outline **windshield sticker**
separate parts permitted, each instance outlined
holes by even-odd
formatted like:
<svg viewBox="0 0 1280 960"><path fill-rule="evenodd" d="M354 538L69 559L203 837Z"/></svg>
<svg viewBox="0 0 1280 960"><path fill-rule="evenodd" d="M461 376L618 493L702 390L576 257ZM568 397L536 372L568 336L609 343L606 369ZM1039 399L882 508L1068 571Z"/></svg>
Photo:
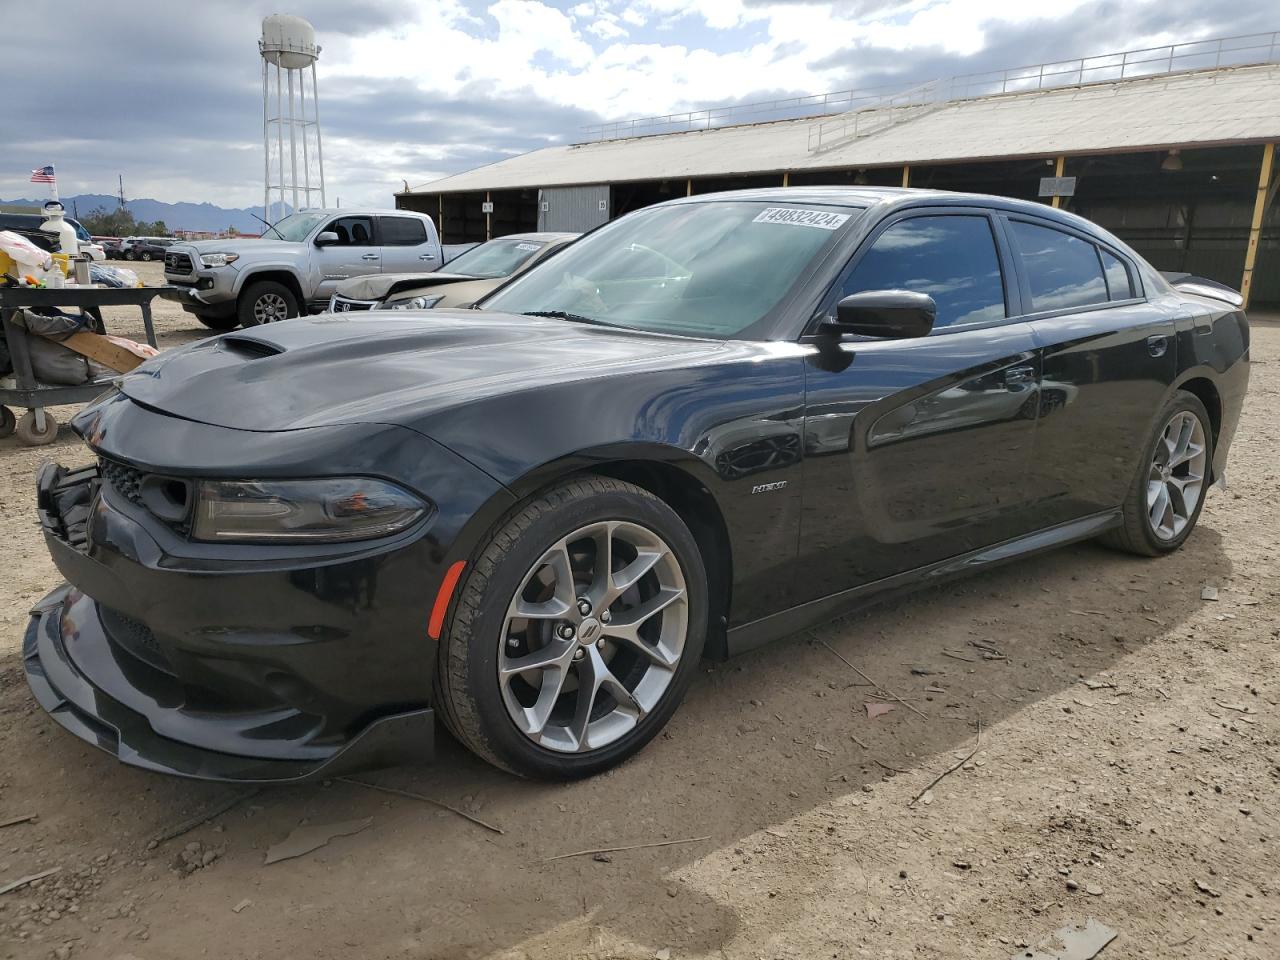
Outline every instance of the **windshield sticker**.
<svg viewBox="0 0 1280 960"><path fill-rule="evenodd" d="M515 249L523 251L535 251L539 249L541 245L534 243L523 242L521 243L517 243Z"/></svg>
<svg viewBox="0 0 1280 960"><path fill-rule="evenodd" d="M849 215L831 213L823 211L797 208L787 208L771 207L763 210L755 217L753 222L799 225L834 231L838 229L849 219Z"/></svg>

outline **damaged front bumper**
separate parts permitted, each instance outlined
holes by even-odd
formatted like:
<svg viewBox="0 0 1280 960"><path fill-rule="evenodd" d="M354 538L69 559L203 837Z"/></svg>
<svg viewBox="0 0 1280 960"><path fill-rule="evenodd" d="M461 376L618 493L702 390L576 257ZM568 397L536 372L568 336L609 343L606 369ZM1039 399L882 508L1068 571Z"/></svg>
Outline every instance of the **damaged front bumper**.
<svg viewBox="0 0 1280 960"><path fill-rule="evenodd" d="M38 474L39 516L52 557L68 581L35 605L24 640L24 666L33 695L50 716L73 734L136 767L198 779L234 782L300 782L352 770L430 759L433 748L433 712L396 685L395 675L379 669L386 682L360 682L372 652L353 641L350 617L339 610L322 623L313 615L336 604L313 602L305 610L312 619L303 630L267 613L271 605L288 609L291 585L308 582L307 570L295 564L273 571L254 571L251 582L232 571L178 571L145 529L103 490L97 466L72 473L49 463ZM328 582L344 583L358 573L365 591L377 585L378 558L363 557L324 567ZM262 627L249 631L234 628L243 616Z"/></svg>

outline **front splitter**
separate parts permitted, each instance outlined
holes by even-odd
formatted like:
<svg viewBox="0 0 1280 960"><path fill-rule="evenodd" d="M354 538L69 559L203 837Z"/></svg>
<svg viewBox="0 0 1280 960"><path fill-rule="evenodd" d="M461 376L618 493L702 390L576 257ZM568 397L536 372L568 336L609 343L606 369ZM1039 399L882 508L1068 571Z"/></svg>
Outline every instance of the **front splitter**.
<svg viewBox="0 0 1280 960"><path fill-rule="evenodd" d="M360 770L428 760L434 753L434 718L432 710L425 708L378 718L325 758L300 760L269 759L241 756L204 749L156 734L145 717L104 693L76 668L61 637L61 610L70 587L64 584L50 593L33 609L23 644L24 668L32 694L49 715L71 733L133 767L205 781L269 784L299 783Z"/></svg>

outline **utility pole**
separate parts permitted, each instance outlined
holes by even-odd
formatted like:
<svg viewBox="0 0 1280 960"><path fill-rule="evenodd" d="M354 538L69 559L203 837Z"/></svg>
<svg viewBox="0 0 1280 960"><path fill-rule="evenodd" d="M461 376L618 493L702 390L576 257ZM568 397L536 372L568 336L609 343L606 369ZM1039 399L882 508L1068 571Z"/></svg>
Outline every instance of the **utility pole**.
<svg viewBox="0 0 1280 960"><path fill-rule="evenodd" d="M122 174L118 174L119 192L119 206L121 210L125 210L125 199L123 185Z"/></svg>

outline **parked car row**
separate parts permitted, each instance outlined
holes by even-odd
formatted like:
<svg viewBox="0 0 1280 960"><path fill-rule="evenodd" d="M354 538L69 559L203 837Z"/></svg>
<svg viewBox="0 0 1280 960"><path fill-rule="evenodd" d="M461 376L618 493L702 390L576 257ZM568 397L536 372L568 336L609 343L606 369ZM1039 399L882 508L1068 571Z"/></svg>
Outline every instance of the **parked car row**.
<svg viewBox="0 0 1280 960"><path fill-rule="evenodd" d="M113 259L150 261L163 259L166 250L177 241L175 237L128 237L104 241L103 246L106 256Z"/></svg>
<svg viewBox="0 0 1280 960"><path fill-rule="evenodd" d="M501 282L540 252L494 241L457 260L461 284L500 282L470 310L398 301L448 295L423 280L360 280L371 310L266 323L335 297L349 276L435 269L440 252L431 221L408 213L304 211L276 225L277 240L173 245L165 269L206 323L252 327L171 350L128 375L73 421L99 461L73 471L47 463L38 476L40 523L64 582L34 607L23 650L34 697L70 732L134 765L207 780L292 782L431 756L436 714L475 755L520 775L567 780L603 771L642 749L671 718L705 656L722 659L892 595L1089 538L1142 557L1172 553L1193 533L1210 485L1223 480L1249 377L1249 327L1237 293L1189 278L1167 279L1113 234L1062 210L1019 200L921 190L799 187L692 196L641 209L603 226Z"/></svg>

